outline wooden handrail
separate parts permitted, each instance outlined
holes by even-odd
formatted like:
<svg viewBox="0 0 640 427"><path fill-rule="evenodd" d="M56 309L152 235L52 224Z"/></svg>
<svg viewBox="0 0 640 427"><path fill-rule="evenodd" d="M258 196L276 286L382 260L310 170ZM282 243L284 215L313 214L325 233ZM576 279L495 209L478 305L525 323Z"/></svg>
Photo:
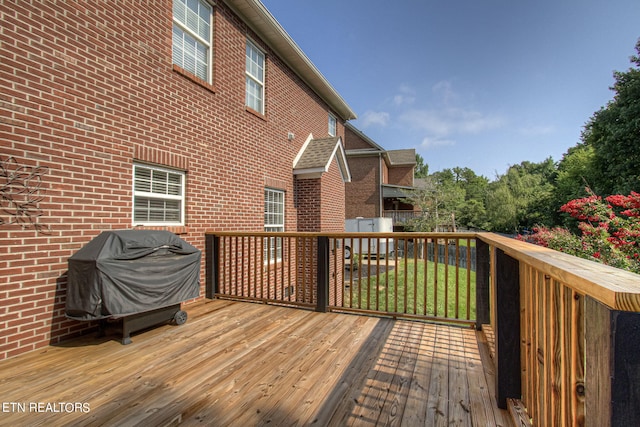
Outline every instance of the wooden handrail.
<svg viewBox="0 0 640 427"><path fill-rule="evenodd" d="M553 278L562 282L579 293L589 296L615 310L628 311L640 311L640 275L602 264L573 256L540 246L491 233L477 233L476 236L491 245L500 249L513 258L530 265Z"/></svg>
<svg viewBox="0 0 640 427"><path fill-rule="evenodd" d="M366 238L366 235L372 234L376 237L383 238L411 239L416 238L421 238L444 239L449 238L454 239L456 238L461 239L474 238L483 233L471 232L431 232L427 233L413 232L378 232L374 233L356 232L275 232L253 231L207 231L204 235L231 236L253 236L266 237L270 236L289 237L312 237L325 236L331 238L345 238L353 237L354 235Z"/></svg>

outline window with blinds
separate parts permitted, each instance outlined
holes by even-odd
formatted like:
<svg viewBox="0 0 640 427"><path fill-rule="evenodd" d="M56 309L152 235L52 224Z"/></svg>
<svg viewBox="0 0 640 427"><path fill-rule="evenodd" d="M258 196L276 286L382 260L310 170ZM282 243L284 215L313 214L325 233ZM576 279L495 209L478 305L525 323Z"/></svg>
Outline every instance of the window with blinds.
<svg viewBox="0 0 640 427"><path fill-rule="evenodd" d="M172 51L173 63L211 84L211 69L212 7L206 1L194 0L173 0L173 36Z"/></svg>
<svg viewBox="0 0 640 427"><path fill-rule="evenodd" d="M133 225L184 225L185 183L185 176L184 172L136 164L134 170Z"/></svg>

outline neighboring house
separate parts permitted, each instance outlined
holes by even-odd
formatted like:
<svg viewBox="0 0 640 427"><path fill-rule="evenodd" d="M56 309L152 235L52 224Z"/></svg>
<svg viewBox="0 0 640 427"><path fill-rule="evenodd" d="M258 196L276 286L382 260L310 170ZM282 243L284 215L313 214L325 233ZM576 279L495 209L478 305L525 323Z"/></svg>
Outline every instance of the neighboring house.
<svg viewBox="0 0 640 427"><path fill-rule="evenodd" d="M393 217L395 230L402 230L405 222L417 214L413 206L404 200L410 190L414 188L414 171L416 164L415 149L391 150L387 151L349 123L345 124L345 150L352 176L351 182L346 184L345 218L368 217Z"/></svg>
<svg viewBox="0 0 640 427"><path fill-rule="evenodd" d="M169 229L204 252L206 230L285 231L343 231L345 182L351 180L343 146L345 122L356 117L353 111L258 0L197 0L52 2L43 0L34 2L8 1L0 3L0 150L2 197L0 220L0 359L33 350L86 330L91 325L64 318L67 259L103 230L137 228ZM202 262L201 295L207 290Z"/></svg>

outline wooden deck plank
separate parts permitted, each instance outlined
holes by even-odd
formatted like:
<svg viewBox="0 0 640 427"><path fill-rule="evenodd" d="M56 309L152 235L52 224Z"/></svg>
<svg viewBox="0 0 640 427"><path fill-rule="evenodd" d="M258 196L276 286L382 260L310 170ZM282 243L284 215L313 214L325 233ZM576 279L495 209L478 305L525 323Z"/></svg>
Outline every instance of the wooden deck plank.
<svg viewBox="0 0 640 427"><path fill-rule="evenodd" d="M436 338L434 350L434 358L431 378L429 386L428 399L427 417L425 425L434 426L448 426L448 415L449 407L448 402L449 398L448 393L448 382L449 378L448 373L448 357L449 327L436 326Z"/></svg>
<svg viewBox="0 0 640 427"><path fill-rule="evenodd" d="M465 348L463 334L465 331L460 328L450 328L449 343L450 348L449 357L449 425L464 426L471 426L468 376L466 371Z"/></svg>
<svg viewBox="0 0 640 427"><path fill-rule="evenodd" d="M180 414L190 403L190 393L198 388L206 388L209 383L220 381L221 375L204 374L198 367L203 364L212 364L220 370L232 370L231 363L235 358L251 352L252 348L247 343L258 343L267 341L272 330L288 319L290 314L287 309L278 308L284 317L277 321L252 319L253 310L242 313L242 317L225 322L221 337L225 342L224 346L216 345L216 334L206 346L202 346L203 339L208 339L211 335L207 328L208 324L201 325L192 336L195 340L187 345L181 340L173 339L175 345L161 347L155 352L156 362L149 365L146 360L141 364L139 360L129 362L127 368L139 374L127 382L122 382L118 388L109 390L110 393L124 397L104 401L97 399L101 412L111 412L118 413L111 420L114 426L126 421L127 423L150 422L159 417L164 419L166 415ZM147 411L134 411L139 407L148 407ZM130 401L129 395L137 396L134 402ZM99 425L101 414L97 414L95 418ZM129 410L136 413L135 417L129 414ZM164 355L160 353L172 349ZM170 389L173 393L165 393Z"/></svg>
<svg viewBox="0 0 640 427"><path fill-rule="evenodd" d="M432 324L425 324L422 330L422 335L418 344L417 351L417 358L411 380L411 384L403 417L403 425L409 426L420 425L426 425L427 403L428 392L432 370L436 331L436 326Z"/></svg>
<svg viewBox="0 0 640 427"><path fill-rule="evenodd" d="M491 403L488 407L492 409L495 420L495 424L498 427L512 427L513 423L507 411L503 410L497 408L495 376L495 365L490 353L490 347L487 339L483 331L477 331L476 336L479 355L481 360ZM489 425L495 425L493 424L486 424ZM474 414L472 414L473 419Z"/></svg>
<svg viewBox="0 0 640 427"><path fill-rule="evenodd" d="M297 400L291 399L294 404L290 406L296 409L287 414L286 419L280 420L284 423L288 420L302 424L304 420L315 419L311 418L317 407L317 403L322 402L333 392L336 384L347 368L342 356L344 349L353 346L359 346L363 344L365 336L361 331L371 331L376 323L370 318L363 317L358 319L359 324L356 330L351 326L342 337L331 346L320 360L313 365L313 369L305 377L304 387L296 386ZM365 323L370 323L370 327L364 328Z"/></svg>
<svg viewBox="0 0 640 427"><path fill-rule="evenodd" d="M367 379L393 328L394 322L388 319L378 319L371 335L363 343L361 348L352 359L332 391L327 397L322 407L317 410L314 419L315 424L339 427L352 424L355 420L354 413L362 394L362 389L366 383Z"/></svg>
<svg viewBox="0 0 640 427"><path fill-rule="evenodd" d="M341 334L348 326L338 318L332 318L327 322L328 317L317 314L306 319L306 324L280 341L281 345L264 345L264 357L260 357L261 363L249 363L252 369L244 369L232 377L233 387L221 394L229 397L219 401L224 407L212 421L215 425L254 425L272 423L283 416L282 411L287 411L287 406L292 403L288 400L295 389L296 373L302 373L299 369L310 370L319 357L318 353L324 352L323 346L333 333Z"/></svg>
<svg viewBox="0 0 640 427"><path fill-rule="evenodd" d="M394 381L404 382L405 378L396 379L397 370L402 362L406 342L411 329L411 322L400 321L395 323L393 330L382 351L375 366L371 372L361 396L358 400L358 409L353 413L359 424L377 425L380 417L387 402L389 392Z"/></svg>
<svg viewBox="0 0 640 427"><path fill-rule="evenodd" d="M39 351L0 362L0 395L3 401L26 405L26 410L3 411L0 415L0 425L241 425L316 425L320 426L369 425L445 425L462 418L447 401L452 397L464 401L477 392L480 375L469 367L469 358L482 359L474 349L473 332L465 329L414 322L332 313L322 313L282 307L215 300L188 306L189 321L183 326L162 326L134 335L132 345L122 346L116 335L103 339L87 336ZM88 403L91 412L34 412L27 405L40 402ZM494 407L484 409L487 414L498 410ZM471 419L475 409L470 402ZM471 425L464 421L457 425Z"/></svg>
<svg viewBox="0 0 640 427"><path fill-rule="evenodd" d="M420 346L424 324L415 322L407 322L411 327L406 329L407 334L404 338L402 345L402 353L395 369L395 372L388 391L384 405L380 407L381 411L378 421L378 425L382 425L391 426L400 425L403 419L415 370L415 367L418 361L418 353Z"/></svg>
<svg viewBox="0 0 640 427"><path fill-rule="evenodd" d="M469 384L469 404L471 423L472 427L483 427L487 425L495 425L496 423L490 393L483 367L475 331L466 331L463 335L466 366L466 372Z"/></svg>

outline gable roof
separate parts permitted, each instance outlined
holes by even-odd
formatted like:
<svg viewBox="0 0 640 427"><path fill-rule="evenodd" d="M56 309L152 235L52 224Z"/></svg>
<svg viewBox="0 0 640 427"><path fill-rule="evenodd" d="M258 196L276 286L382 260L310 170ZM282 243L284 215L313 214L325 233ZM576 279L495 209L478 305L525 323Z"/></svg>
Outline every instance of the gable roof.
<svg viewBox="0 0 640 427"><path fill-rule="evenodd" d="M390 165L395 166L403 165L412 166L410 165L416 166L416 156L415 149L402 149L400 150L391 150L387 151L387 155L389 160Z"/></svg>
<svg viewBox="0 0 640 427"><path fill-rule="evenodd" d="M350 157L382 156L389 167L398 166L416 166L416 154L415 149L386 150L350 123L345 123L345 127L360 137L363 141L370 146L367 148L359 148L346 150L346 154Z"/></svg>
<svg viewBox="0 0 640 427"><path fill-rule="evenodd" d="M259 35L264 42L277 53L280 58L308 85L345 121L357 118L355 113L321 73L273 16L259 0L224 0L234 12L239 15L248 26Z"/></svg>
<svg viewBox="0 0 640 427"><path fill-rule="evenodd" d="M345 128L347 128L354 133L361 139L371 147L367 148L363 148L351 149L347 150L348 153L360 153L358 152L367 153L372 153L385 152L384 148L379 145L369 137L362 131L358 129L350 123L345 123Z"/></svg>
<svg viewBox="0 0 640 427"><path fill-rule="evenodd" d="M323 173L327 172L334 158L337 160L341 175L344 182L351 182L351 177L341 139L340 137L331 137L318 139L314 139L310 134L307 140L294 160L293 173L299 177L304 179L321 177Z"/></svg>

